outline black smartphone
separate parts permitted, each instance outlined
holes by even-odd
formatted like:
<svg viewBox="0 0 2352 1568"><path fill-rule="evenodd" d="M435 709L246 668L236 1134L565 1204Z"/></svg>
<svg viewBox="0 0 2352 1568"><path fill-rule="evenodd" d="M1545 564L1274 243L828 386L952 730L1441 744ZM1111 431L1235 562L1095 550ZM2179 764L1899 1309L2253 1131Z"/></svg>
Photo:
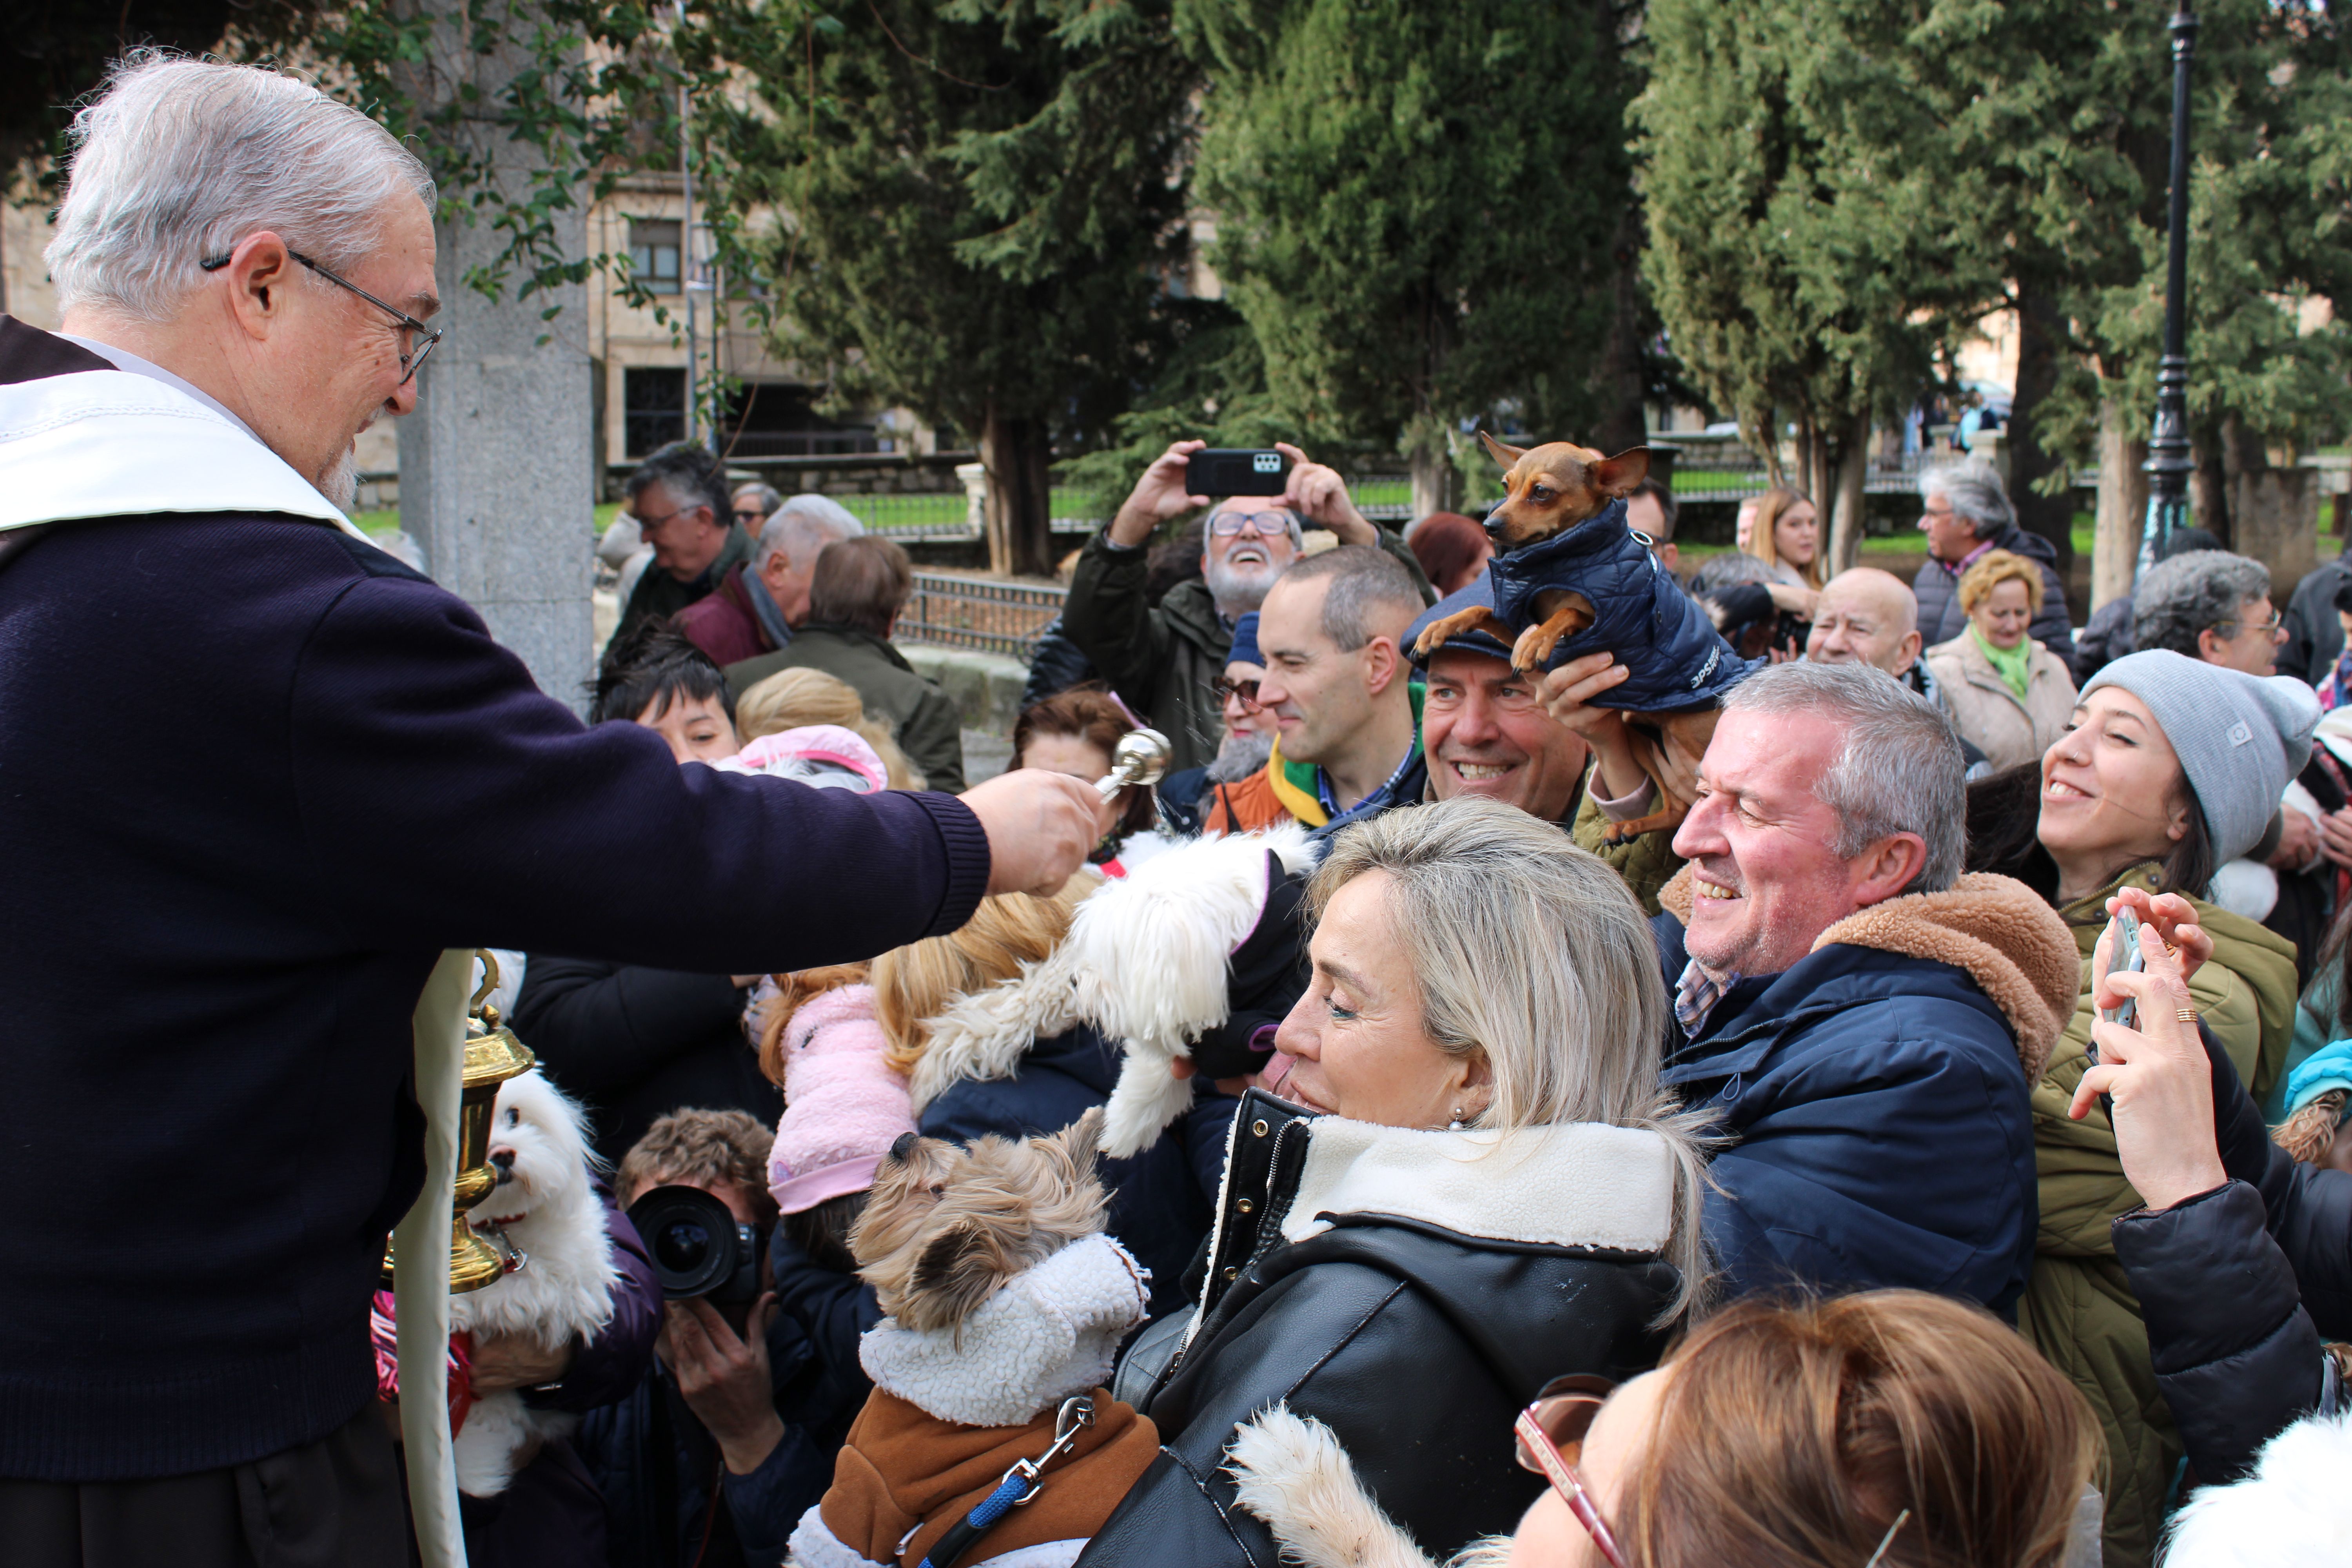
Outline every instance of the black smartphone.
<svg viewBox="0 0 2352 1568"><path fill-rule="evenodd" d="M1231 496L1272 496L1283 494L1286 489L1288 463L1280 452L1269 449L1227 449L1209 448L1192 453L1187 462L1186 481L1190 493L1216 499Z"/></svg>

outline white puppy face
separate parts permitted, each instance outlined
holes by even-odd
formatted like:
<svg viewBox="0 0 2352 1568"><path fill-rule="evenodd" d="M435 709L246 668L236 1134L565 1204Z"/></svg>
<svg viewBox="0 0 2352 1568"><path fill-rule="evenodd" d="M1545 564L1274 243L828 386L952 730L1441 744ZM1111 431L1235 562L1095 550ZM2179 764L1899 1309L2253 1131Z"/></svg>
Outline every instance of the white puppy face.
<svg viewBox="0 0 2352 1568"><path fill-rule="evenodd" d="M558 1206L589 1190L589 1155L581 1110L534 1068L501 1085L495 1104L488 1158L499 1175L499 1185L471 1212L474 1223L510 1223L534 1212Z"/></svg>

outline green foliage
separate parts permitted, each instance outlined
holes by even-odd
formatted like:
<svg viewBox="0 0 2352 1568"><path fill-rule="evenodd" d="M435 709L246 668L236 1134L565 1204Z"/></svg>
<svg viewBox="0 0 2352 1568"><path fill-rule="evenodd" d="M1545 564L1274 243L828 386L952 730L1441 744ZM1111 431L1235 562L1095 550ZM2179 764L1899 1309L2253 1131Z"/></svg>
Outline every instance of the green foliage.
<svg viewBox="0 0 2352 1568"><path fill-rule="evenodd" d="M1590 429L1612 402L1594 374L1617 315L1627 218L1635 205L1622 121L1632 79L1616 45L1618 10L1601 0L1544 5L1494 0L1433 5L1393 0L1179 0L1179 31L1205 70L1196 193L1220 226L1212 258L1263 352L1270 396L1296 435L1314 442L1381 447L1421 443L1507 403L1523 427L1550 435Z"/></svg>
<svg viewBox="0 0 2352 1568"><path fill-rule="evenodd" d="M1174 174L1188 77L1171 47L1164 4L1068 0L885 0L834 16L729 2L703 18L699 44L734 67L744 91L707 106L719 203L738 214L764 206L789 216L751 245L765 264L779 349L826 372L840 391L902 399L928 417L980 436L991 416L1042 421L1075 445L1098 437L1183 324L1162 283L1181 258L1182 195Z"/></svg>
<svg viewBox="0 0 2352 1568"><path fill-rule="evenodd" d="M1894 0L1826 0L1727 6L1706 0L1654 0L1646 14L1651 81L1633 110L1652 226L1644 269L1678 357L1713 402L1733 413L1762 450L1780 411L1819 439L1852 429L1857 420L1897 415L1934 382L1937 360L1967 321L2001 297L2002 279L1985 167L1956 156L1952 121L1969 101L1914 45L1933 6Z"/></svg>

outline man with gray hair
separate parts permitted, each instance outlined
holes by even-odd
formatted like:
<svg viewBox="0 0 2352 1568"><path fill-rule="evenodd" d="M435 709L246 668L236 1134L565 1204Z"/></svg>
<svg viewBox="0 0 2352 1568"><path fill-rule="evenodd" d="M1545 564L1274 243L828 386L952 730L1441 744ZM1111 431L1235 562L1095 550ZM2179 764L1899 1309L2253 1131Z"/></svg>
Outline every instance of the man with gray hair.
<svg viewBox="0 0 2352 1568"><path fill-rule="evenodd" d="M2277 651L2286 637L2280 615L2273 608L2271 572L2260 562L2224 551L2209 549L2172 556L2151 567L2135 586L2133 637L2136 650L2164 649L2263 679L2274 674Z"/></svg>
<svg viewBox="0 0 2352 1568"><path fill-rule="evenodd" d="M1662 891L1654 931L1677 1024L1663 1079L1729 1142L1716 1158L1706 1227L1732 1293L1793 1284L1828 1289L1905 1287L1964 1297L2011 1316L2032 1260L2038 1207L2029 1095L2075 1000L2078 960L2071 935L2047 903L2009 879L1961 876L1965 810L1959 743L1940 710L1874 667L1804 661L1762 668L1732 690L1699 771L1699 797L1673 843L1690 865Z"/></svg>
<svg viewBox="0 0 2352 1568"><path fill-rule="evenodd" d="M400 1258L402 1328L426 1333L446 1306L451 1142L473 949L497 945L726 974L853 961L961 926L988 891L1058 888L1108 825L1084 783L1028 771L953 795L835 791L677 763L656 732L625 721L591 729L534 683L467 605L371 544L348 520L354 438L380 416L406 413L437 333L432 182L383 129L289 74L142 54L82 109L49 258L65 331L0 324L0 967L7 1091L0 1111L0 1554L16 1565L307 1563L394 1568L408 1557L398 1468L382 1418L369 1315L390 1230L415 1209ZM438 1426L440 1345L405 1378L408 1473L432 1563L448 1560L455 1494ZM499 1373L504 1387L562 1383L573 1352L536 1348Z"/></svg>
<svg viewBox="0 0 2352 1568"><path fill-rule="evenodd" d="M1969 617L1958 600L1958 577L1981 556L1997 549L2033 560L2044 579L2042 606L2028 633L2070 666L2074 647L2063 585L2054 569L2055 549L2049 542L2021 529L1999 474L1986 461L1973 459L1925 469L1917 481L1924 507L1917 526L1927 537L1929 557L1915 576L1918 629L1927 647L1951 641L1968 628Z"/></svg>
<svg viewBox="0 0 2352 1568"><path fill-rule="evenodd" d="M1427 603L1435 601L1417 562L1398 534L1367 521L1349 498L1342 477L1288 445L1276 445L1291 465L1284 495L1213 499L1191 492L1186 465L1205 442L1178 441L1150 464L1112 521L1081 552L1062 614L1063 631L1128 706L1170 737L1172 772L1203 766L1216 755L1224 729L1214 685L1223 674L1235 620L1260 606L1275 582L1303 553L1306 527L1329 530L1343 545L1375 546L1400 561ZM1147 595L1147 554L1152 533L1162 522L1210 506L1201 554L1202 580L1178 584L1153 605Z"/></svg>
<svg viewBox="0 0 2352 1568"><path fill-rule="evenodd" d="M623 606L615 634L617 641L642 621L673 616L707 596L751 554L751 537L734 519L723 466L709 447L698 442L677 441L657 449L632 470L625 485L629 510L653 555Z"/></svg>
<svg viewBox="0 0 2352 1568"><path fill-rule="evenodd" d="M678 629L722 668L775 653L790 643L794 631L808 618L810 589L819 554L827 543L864 534L863 524L838 502L811 492L784 500L761 527L748 561L728 572L709 595L676 616Z"/></svg>

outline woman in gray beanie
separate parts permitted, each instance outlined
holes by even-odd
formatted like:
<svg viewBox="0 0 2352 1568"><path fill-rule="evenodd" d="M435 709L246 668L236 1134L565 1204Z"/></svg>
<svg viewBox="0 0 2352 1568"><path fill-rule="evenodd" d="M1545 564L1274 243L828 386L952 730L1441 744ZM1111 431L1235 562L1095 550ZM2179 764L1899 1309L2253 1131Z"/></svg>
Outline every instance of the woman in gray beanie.
<svg viewBox="0 0 2352 1568"><path fill-rule="evenodd" d="M2081 1001L2032 1097L2041 1214L2036 1262L2020 1309L2019 1330L2081 1389L2099 1415L2108 1437L2107 1562L2147 1562L2181 1447L2155 1378L2145 1326L2111 1240L2110 1222L2140 1205L2117 1161L2114 1133L2101 1110L2073 1121L2067 1107L2085 1070L2092 1019L2090 960L2113 894L2126 885L2185 897L2215 952L2189 982L2193 1004L2258 1096L2278 1074L2293 1032L2296 994L2295 952L2283 938L2206 900L2214 871L2262 840L2284 788L2305 764L2320 710L2309 688L2289 678L2261 679L2166 651L2144 651L2107 664L2082 689L2070 729L2042 757L2038 841L2056 873L2053 902L2076 933L2084 964Z"/></svg>

